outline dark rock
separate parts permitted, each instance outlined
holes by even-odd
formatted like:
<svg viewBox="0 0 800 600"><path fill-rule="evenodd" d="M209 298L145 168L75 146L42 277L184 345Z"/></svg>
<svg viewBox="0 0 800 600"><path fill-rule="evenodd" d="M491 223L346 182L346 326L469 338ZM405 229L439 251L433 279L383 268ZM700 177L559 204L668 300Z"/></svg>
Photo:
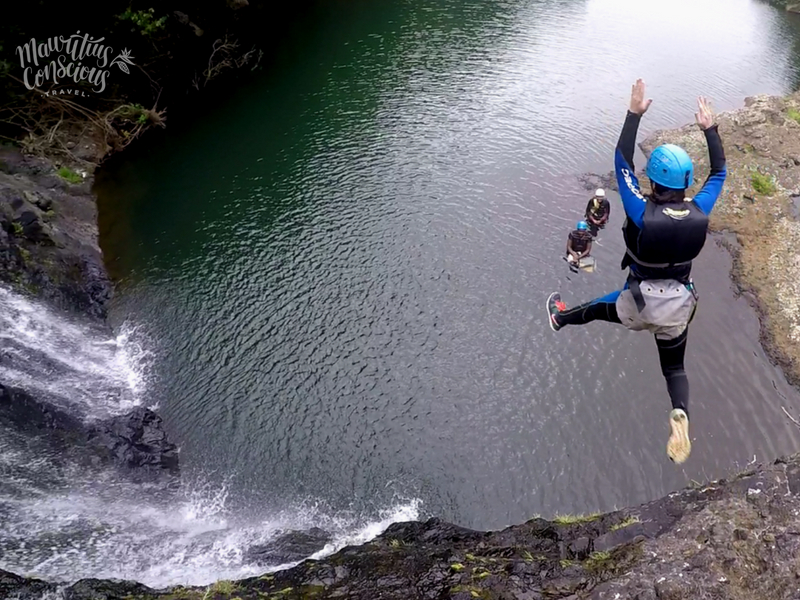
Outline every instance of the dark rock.
<svg viewBox="0 0 800 600"><path fill-rule="evenodd" d="M129 413L96 423L91 426L88 433L88 440L94 445L105 449L117 464L130 468L144 468L176 472L178 468L178 451L176 445L168 441L166 434L163 430L161 417L149 409L137 407Z"/></svg>
<svg viewBox="0 0 800 600"><path fill-rule="evenodd" d="M588 557L591 550L591 542L590 538L584 536L579 538L573 542L569 544L568 548L569 552L569 557L579 560L583 560Z"/></svg>
<svg viewBox="0 0 800 600"><path fill-rule="evenodd" d="M37 435L50 445L79 462L116 464L128 471L133 469L141 471L141 475L157 475L161 472L173 474L178 471L178 452L176 446L167 440L160 417L151 410L139 407L127 414L87 424L63 410L37 399L25 391L0 384L0 422L31 435Z"/></svg>
<svg viewBox="0 0 800 600"><path fill-rule="evenodd" d="M12 426L21 431L31 434L47 434L54 432L77 441L84 435L84 426L81 421L62 410L36 399L25 391L0 384L0 421Z"/></svg>
<svg viewBox="0 0 800 600"><path fill-rule="evenodd" d="M22 155L16 148L0 147L0 161L5 165L0 174L0 224L6 235L0 235L0 280L33 294L63 310L105 318L107 303L111 296L111 284L106 274L97 240L96 207L91 191L91 177L79 185L70 185L55 173L55 166L47 160Z"/></svg>
<svg viewBox="0 0 800 600"><path fill-rule="evenodd" d="M610 172L605 174L587 173L580 175L578 178L585 190L593 192L599 188L603 188L607 190L619 191L614 172Z"/></svg>
<svg viewBox="0 0 800 600"><path fill-rule="evenodd" d="M23 195L26 201L44 211L52 209L53 201L51 197L43 196L40 192L23 190Z"/></svg>
<svg viewBox="0 0 800 600"><path fill-rule="evenodd" d="M603 552L612 550L623 544L630 543L638 536L647 535L647 530L644 523L633 523L633 524L605 533L594 540L593 545L594 551Z"/></svg>
<svg viewBox="0 0 800 600"><path fill-rule="evenodd" d="M249 563L270 566L293 562L304 559L322 549L331 539L330 533L315 527L305 531L291 531L282 535L275 540L263 545L252 546L244 553L244 560Z"/></svg>
<svg viewBox="0 0 800 600"><path fill-rule="evenodd" d="M104 600L127 599L137 598L153 592L146 586L135 582L120 580L107 580L85 579L77 582L66 590L64 596L65 600Z"/></svg>
<svg viewBox="0 0 800 600"><path fill-rule="evenodd" d="M39 244L50 245L55 245L51 232L50 227L45 224L41 221L41 216L32 211L28 210L21 213L20 218L16 221L22 228L22 235L29 240Z"/></svg>
<svg viewBox="0 0 800 600"><path fill-rule="evenodd" d="M542 600L543 596L539 591L531 590L529 591L515 591L512 596L514 600Z"/></svg>
<svg viewBox="0 0 800 600"><path fill-rule="evenodd" d="M0 598L8 599L15 598L19 600L39 600L47 592L55 592L57 586L34 578L25 578L6 571L0 570Z"/></svg>

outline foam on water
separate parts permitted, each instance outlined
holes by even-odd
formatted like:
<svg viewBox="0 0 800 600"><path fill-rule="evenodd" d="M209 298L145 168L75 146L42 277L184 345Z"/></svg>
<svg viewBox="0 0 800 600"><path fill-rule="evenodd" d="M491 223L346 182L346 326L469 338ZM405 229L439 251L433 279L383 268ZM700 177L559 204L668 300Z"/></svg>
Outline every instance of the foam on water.
<svg viewBox="0 0 800 600"><path fill-rule="evenodd" d="M286 531L320 527L332 534L332 541L313 556L318 559L348 544L364 542L378 535L392 523L419 517L419 501L398 498L391 508L367 514L339 511L316 499L289 503L277 511L255 506L245 517L230 508L232 475L200 478L188 476L179 486L122 482L112 469L86 470L67 462L37 441L0 426L0 568L48 580L69 583L85 577L133 579L154 587L182 584L205 585L220 579L237 579L292 565L254 565L245 558L248 547L269 542ZM147 331L127 322L115 337L104 327L61 315L0 286L0 383L20 386L84 418L96 418L124 412L134 405L147 404L147 383L154 355L149 349ZM45 599L61 598L61 592L54 592Z"/></svg>
<svg viewBox="0 0 800 600"><path fill-rule="evenodd" d="M0 286L0 366L0 382L36 391L63 408L69 408L82 415L96 417L119 413L141 403L146 389L146 375L152 356L146 349L146 339L137 327L126 323L115 338L104 326L68 317Z"/></svg>
<svg viewBox="0 0 800 600"><path fill-rule="evenodd" d="M216 487L206 484L187 485L177 494L147 494L141 487L107 479L100 483L87 480L62 491L16 501L0 496L0 514L5 514L7 526L0 533L1 567L52 581L72 581L85 577L133 579L156 588L179 584L206 585L221 579L237 579L292 566L297 563L259 565L248 562L244 556L249 547L269 542L287 531L322 527L333 535L332 541L311 557L322 558L349 544L362 543L378 535L394 522L414 520L419 516L419 501L409 500L370 518L346 513L328 512L321 503L309 502L286 508L275 515L264 515L244 520L229 511L226 506L229 490L226 483Z"/></svg>

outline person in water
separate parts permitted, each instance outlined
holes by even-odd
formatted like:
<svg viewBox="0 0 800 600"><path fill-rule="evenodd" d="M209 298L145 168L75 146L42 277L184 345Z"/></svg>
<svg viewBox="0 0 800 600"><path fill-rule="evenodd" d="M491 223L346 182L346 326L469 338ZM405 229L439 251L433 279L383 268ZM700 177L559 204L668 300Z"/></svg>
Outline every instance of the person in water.
<svg viewBox="0 0 800 600"><path fill-rule="evenodd" d="M589 256L592 245L592 237L588 225L585 221L581 221L576 224L576 229L570 232L568 236L566 251L566 257L570 265L578 265L581 258Z"/></svg>
<svg viewBox="0 0 800 600"><path fill-rule="evenodd" d="M654 334L662 371L673 407L669 417L670 433L666 453L675 464L685 462L691 450L688 428L689 385L684 366L688 326L695 314L697 295L690 275L693 262L705 244L709 216L722 190L727 174L724 150L713 116L704 97L698 97L697 125L704 133L710 157L710 174L693 200L686 197L686 191L693 183L693 163L684 149L667 143L653 150L647 163L646 174L652 185L652 193L645 197L634 174L633 156L638 124L653 100L645 98L645 84L640 78L632 87L630 107L615 151L615 171L626 216L623 232L626 249L621 268L629 268L628 278L622 289L568 310L558 293L551 294L547 301L548 321L555 332L567 325L580 325L599 320L621 324L631 330L647 330Z"/></svg>
<svg viewBox="0 0 800 600"><path fill-rule="evenodd" d="M604 228L610 216L610 204L606 197L604 189L597 189L593 198L590 199L587 205L585 215L585 219L588 224L590 233L595 238L598 234L599 230Z"/></svg>

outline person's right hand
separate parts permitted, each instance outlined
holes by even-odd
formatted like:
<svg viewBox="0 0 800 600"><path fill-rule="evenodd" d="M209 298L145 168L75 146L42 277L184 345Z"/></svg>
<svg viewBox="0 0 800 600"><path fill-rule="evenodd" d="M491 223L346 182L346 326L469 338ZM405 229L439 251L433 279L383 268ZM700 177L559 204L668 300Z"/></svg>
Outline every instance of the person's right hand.
<svg viewBox="0 0 800 600"><path fill-rule="evenodd" d="M701 130L705 130L712 126L714 121L714 117L706 98L701 96L702 97L698 97L698 112L695 114L697 123Z"/></svg>
<svg viewBox="0 0 800 600"><path fill-rule="evenodd" d="M632 87L630 105L630 111L641 116L647 111L652 101L652 99L645 100L645 84L644 82L640 77Z"/></svg>

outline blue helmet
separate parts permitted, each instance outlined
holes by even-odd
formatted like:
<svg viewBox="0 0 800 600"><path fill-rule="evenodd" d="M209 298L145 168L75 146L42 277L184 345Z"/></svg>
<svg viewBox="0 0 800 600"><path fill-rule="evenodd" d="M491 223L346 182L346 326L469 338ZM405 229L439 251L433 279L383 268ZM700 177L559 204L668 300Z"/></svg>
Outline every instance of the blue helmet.
<svg viewBox="0 0 800 600"><path fill-rule="evenodd" d="M646 174L650 180L666 188L682 190L691 186L693 182L693 164L687 152L680 147L672 144L664 144L654 149L649 158L646 170Z"/></svg>
<svg viewBox="0 0 800 600"><path fill-rule="evenodd" d="M588 230L588 225L586 221L579 221L576 226L577 230L582 231Z"/></svg>

